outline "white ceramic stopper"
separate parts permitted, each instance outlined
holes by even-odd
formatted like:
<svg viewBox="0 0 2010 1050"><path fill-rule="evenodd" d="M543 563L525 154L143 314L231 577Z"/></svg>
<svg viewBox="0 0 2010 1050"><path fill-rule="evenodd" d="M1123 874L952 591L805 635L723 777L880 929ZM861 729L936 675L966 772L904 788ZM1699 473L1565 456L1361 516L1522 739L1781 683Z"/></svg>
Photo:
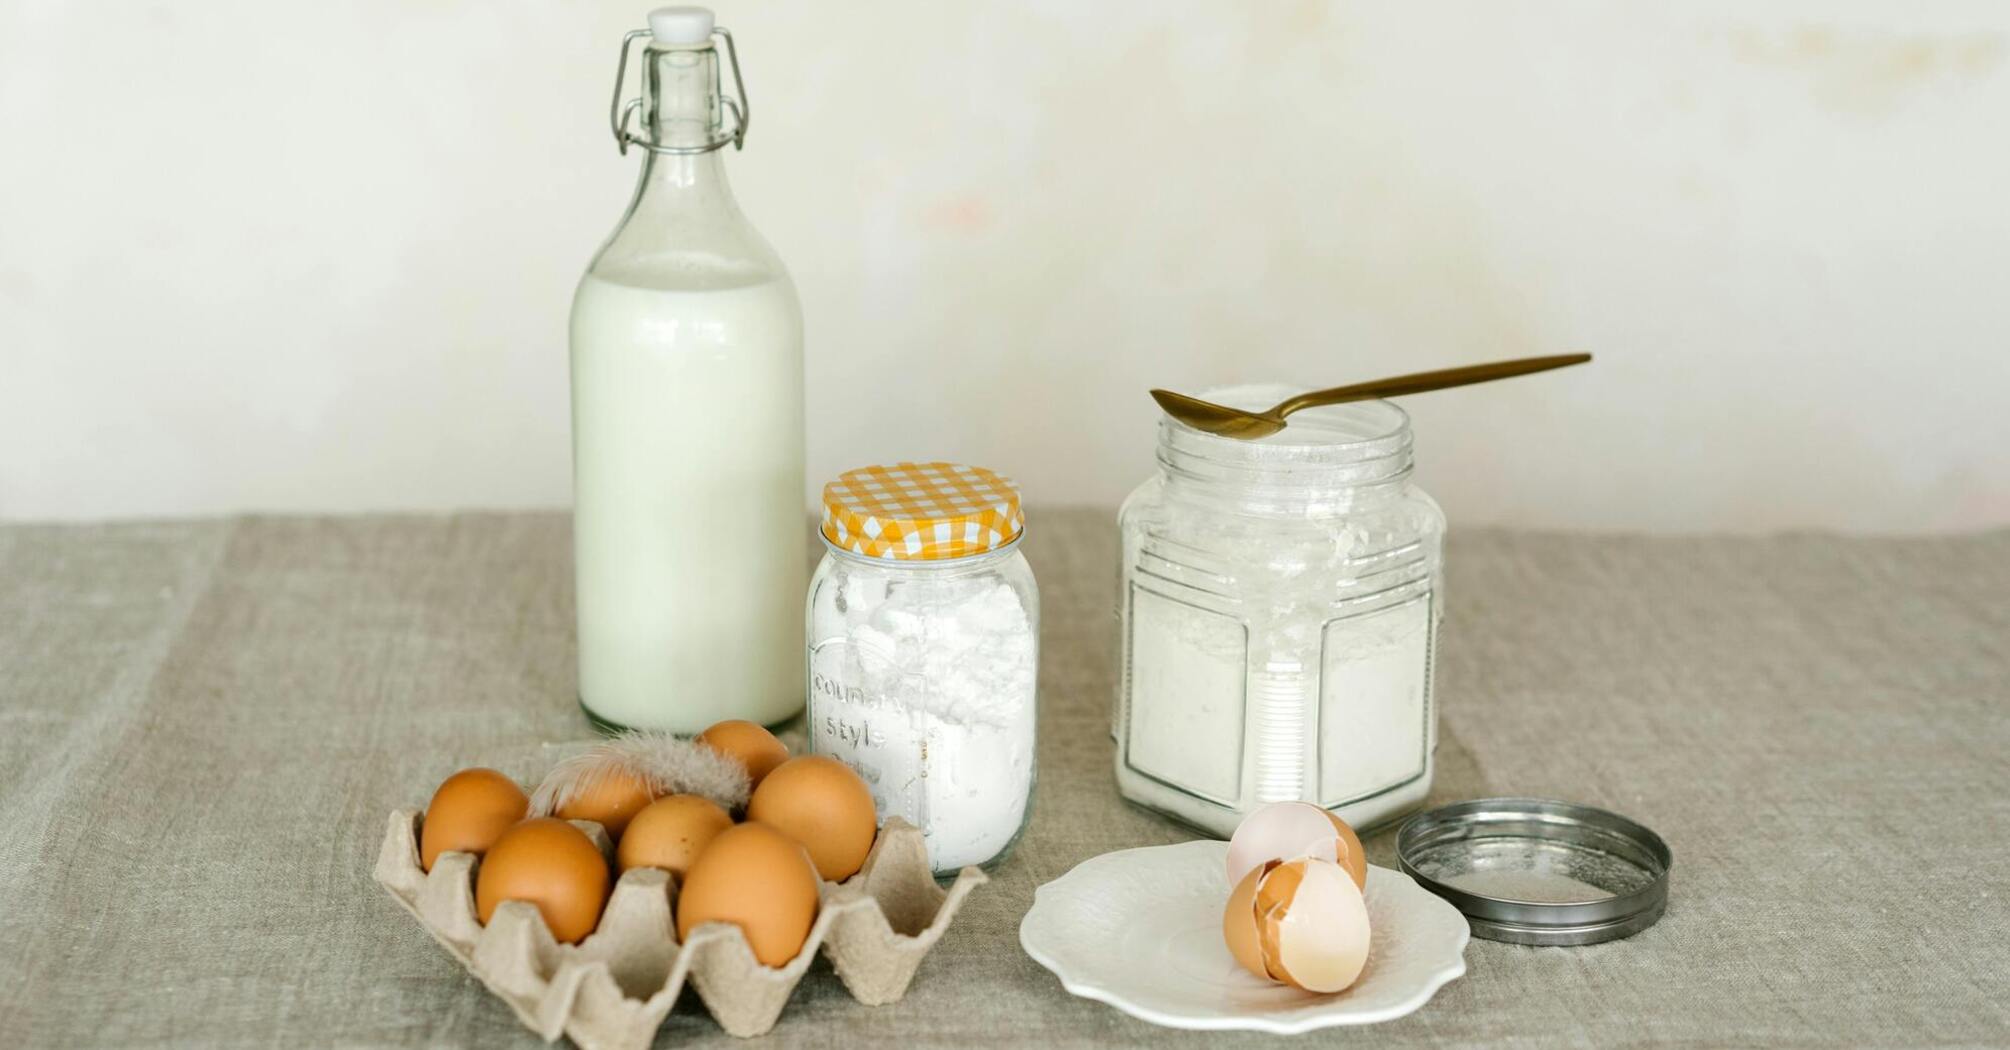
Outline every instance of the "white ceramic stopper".
<svg viewBox="0 0 2010 1050"><path fill-rule="evenodd" d="M709 40L714 26L714 14L710 9L696 6L666 6L651 11L648 17L649 25L654 41L659 44L678 45L704 44Z"/></svg>

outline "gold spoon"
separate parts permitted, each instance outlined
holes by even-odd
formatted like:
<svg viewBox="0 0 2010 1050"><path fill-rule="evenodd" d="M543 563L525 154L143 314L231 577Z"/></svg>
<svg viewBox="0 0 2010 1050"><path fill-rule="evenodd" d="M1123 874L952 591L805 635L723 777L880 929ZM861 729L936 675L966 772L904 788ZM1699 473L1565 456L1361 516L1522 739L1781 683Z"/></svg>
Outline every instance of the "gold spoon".
<svg viewBox="0 0 2010 1050"><path fill-rule="evenodd" d="M1294 397L1260 413L1223 406L1163 389L1150 390L1152 398L1173 418L1201 431L1248 441L1273 434L1285 427L1284 417L1301 409L1364 400L1384 398L1496 380L1589 362L1591 354L1569 354L1504 361L1411 374L1311 392Z"/></svg>

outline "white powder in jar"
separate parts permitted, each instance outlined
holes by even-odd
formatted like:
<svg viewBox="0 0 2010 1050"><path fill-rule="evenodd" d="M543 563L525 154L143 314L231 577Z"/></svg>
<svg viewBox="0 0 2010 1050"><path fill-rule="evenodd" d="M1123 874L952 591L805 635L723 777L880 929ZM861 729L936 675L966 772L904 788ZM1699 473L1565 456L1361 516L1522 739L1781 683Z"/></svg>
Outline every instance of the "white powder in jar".
<svg viewBox="0 0 2010 1050"><path fill-rule="evenodd" d="M1266 801L1314 801L1360 827L1378 824L1421 801L1428 790L1433 730L1430 692L1435 621L1435 550L1425 540L1427 525L1406 512L1351 518L1274 518L1172 504L1128 542L1125 584L1127 721L1119 727L1126 750L1118 764L1119 789L1128 797L1226 837L1246 813Z"/></svg>
<svg viewBox="0 0 2010 1050"><path fill-rule="evenodd" d="M836 567L836 605L843 626L813 621L811 642L812 736L814 750L845 760L867 780L882 816L901 816L923 829L933 869L942 873L995 860L1012 842L1024 822L1034 775L1037 645L1035 625L1011 584L994 574L958 575L936 569L845 564Z"/></svg>

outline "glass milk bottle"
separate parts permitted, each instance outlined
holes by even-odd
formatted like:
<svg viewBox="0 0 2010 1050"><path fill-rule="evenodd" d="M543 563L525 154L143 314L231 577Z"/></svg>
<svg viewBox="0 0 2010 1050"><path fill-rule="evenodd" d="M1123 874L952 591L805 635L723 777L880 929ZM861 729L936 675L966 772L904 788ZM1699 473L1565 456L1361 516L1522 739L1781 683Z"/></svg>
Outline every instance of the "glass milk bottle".
<svg viewBox="0 0 2010 1050"><path fill-rule="evenodd" d="M1122 510L1121 668L1114 726L1118 786L1125 798L1221 836L1231 834L1245 812L1272 801L1311 800L1363 830L1389 821L1420 805L1431 785L1436 723L1433 696L1436 630L1441 614L1442 511L1412 480L1412 438L1407 414L1387 402L1372 401L1303 410L1275 435L1250 442L1203 433L1166 417L1159 422L1158 473L1130 495ZM1291 396L1293 387L1240 387L1200 395L1216 403L1259 410Z"/></svg>
<svg viewBox="0 0 2010 1050"><path fill-rule="evenodd" d="M579 699L600 725L695 732L728 717L770 724L790 718L804 706L799 660L808 557L804 537L804 400L801 313L794 287L780 259L741 213L726 181L722 146L743 144L749 113L731 38L703 8L662 8L625 40L611 115L618 144L642 150L641 176L627 212L579 284L570 316ZM640 99L621 102L632 43L647 39L639 55ZM717 41L723 41L738 99L723 97Z"/></svg>

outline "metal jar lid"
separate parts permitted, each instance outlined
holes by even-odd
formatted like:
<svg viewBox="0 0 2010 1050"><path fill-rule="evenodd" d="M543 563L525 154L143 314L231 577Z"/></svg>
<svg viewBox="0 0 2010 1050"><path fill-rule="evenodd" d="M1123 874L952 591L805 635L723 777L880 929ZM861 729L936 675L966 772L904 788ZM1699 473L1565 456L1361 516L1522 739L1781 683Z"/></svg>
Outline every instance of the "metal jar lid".
<svg viewBox="0 0 2010 1050"><path fill-rule="evenodd" d="M1626 937L1652 926L1665 909L1672 855L1666 843L1650 829L1617 814L1584 805L1534 798L1492 798L1454 804L1420 814L1407 821L1398 832L1397 850L1402 870L1464 912L1476 937L1527 945L1584 945Z"/></svg>

